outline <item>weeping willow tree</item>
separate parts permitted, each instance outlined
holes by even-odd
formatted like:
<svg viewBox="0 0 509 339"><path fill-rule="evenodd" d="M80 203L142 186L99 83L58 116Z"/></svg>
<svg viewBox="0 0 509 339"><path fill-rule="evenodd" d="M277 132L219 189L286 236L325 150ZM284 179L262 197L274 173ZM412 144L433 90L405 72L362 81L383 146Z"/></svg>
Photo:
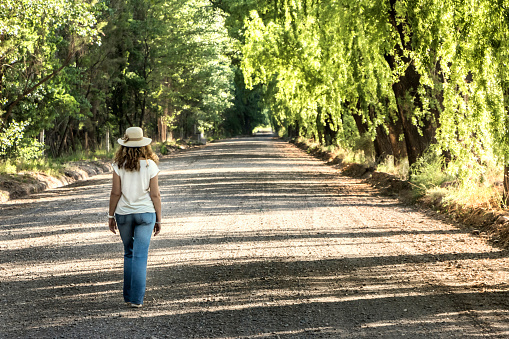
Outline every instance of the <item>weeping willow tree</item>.
<svg viewBox="0 0 509 339"><path fill-rule="evenodd" d="M407 157L410 164L416 164L426 151L443 158L446 171L464 183L481 178L489 162L507 165L508 154L508 42L509 2L484 0L463 1L421 0L330 1L292 0L293 1L255 2L245 20L245 39L242 67L248 86L265 85L273 120L283 132L314 138L325 145L336 144L350 145L362 135L371 138L378 159L392 154L397 160ZM506 191L509 191L509 181L506 179Z"/></svg>

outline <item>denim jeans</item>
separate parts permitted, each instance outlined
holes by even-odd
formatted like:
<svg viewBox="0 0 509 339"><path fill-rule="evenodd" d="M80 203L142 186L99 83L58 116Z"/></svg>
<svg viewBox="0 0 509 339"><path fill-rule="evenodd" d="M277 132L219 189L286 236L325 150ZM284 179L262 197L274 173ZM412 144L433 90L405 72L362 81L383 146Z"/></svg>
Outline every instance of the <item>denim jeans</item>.
<svg viewBox="0 0 509 339"><path fill-rule="evenodd" d="M124 246L124 276L123 295L126 302L137 304L143 304L146 286L146 278L148 250L156 219L156 213L138 213L140 214L119 215L115 214L118 229Z"/></svg>

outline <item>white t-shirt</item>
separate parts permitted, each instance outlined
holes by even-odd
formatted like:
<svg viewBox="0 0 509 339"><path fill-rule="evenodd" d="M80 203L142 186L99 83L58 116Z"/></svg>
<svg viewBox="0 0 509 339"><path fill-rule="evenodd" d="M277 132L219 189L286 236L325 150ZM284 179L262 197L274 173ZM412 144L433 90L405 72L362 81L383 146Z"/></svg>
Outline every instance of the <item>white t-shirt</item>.
<svg viewBox="0 0 509 339"><path fill-rule="evenodd" d="M157 164L152 160L140 160L140 171L127 171L123 168L119 169L117 164L113 163L113 169L119 176L121 180L121 190L122 194L116 208L115 213L122 215L141 213L155 212L154 206L150 196L149 186L150 184L150 179L156 176L159 172Z"/></svg>

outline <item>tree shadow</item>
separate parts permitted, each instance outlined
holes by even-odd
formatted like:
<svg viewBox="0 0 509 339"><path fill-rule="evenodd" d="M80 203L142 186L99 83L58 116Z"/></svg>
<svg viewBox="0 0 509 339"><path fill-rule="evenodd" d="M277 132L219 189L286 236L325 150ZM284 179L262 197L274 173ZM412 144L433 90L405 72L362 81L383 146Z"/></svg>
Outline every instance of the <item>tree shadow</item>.
<svg viewBox="0 0 509 339"><path fill-rule="evenodd" d="M142 310L127 309L122 301L122 246L119 239L108 235L105 216L111 179L92 179L82 183L37 195L35 201L1 212L0 240L22 244L18 248L0 247L0 280L1 288L0 337L19 338L34 337L224 338L396 338L405 335L412 338L481 337L504 337L509 333L508 314L508 294L506 285L463 286L423 280L422 272L464 260L496 260L506 258L506 251L454 253L445 248L438 254L369 255L361 256L336 254L334 258L307 259L300 257L227 256L220 251L227 245L243 246L255 244L261 250L282 249L281 253L290 253L297 239L300 246L321 247L338 240L342 246L361 246L379 242L389 245L404 241L398 236L457 235L464 232L458 229L436 230L423 227L409 229L384 227L390 220L376 219L367 226L351 227L355 221L344 220L316 230L302 223L286 225L284 229L237 232L226 229L211 235L189 231L172 236L170 232L153 239L148 274L146 304ZM300 213L339 207L367 208L381 216L386 209L404 208L395 199L373 197L376 193L356 179L340 177L330 168L315 171L322 163L296 155L276 153L264 138L245 138L216 143L205 148L184 153L162 161L160 179L165 215L169 221L196 218L205 223L216 217L235 219L248 214ZM73 234L79 235L73 241L44 244L43 239L65 237ZM205 257L211 247L216 249L217 257ZM177 255L186 252L182 259Z"/></svg>
<svg viewBox="0 0 509 339"><path fill-rule="evenodd" d="M384 258L373 257L369 258L347 258L339 260L295 261L280 258L251 262L218 263L207 265L162 265L149 267L148 288L144 309L133 311L121 303L121 268L63 275L58 286L53 285L51 277L28 281L9 281L6 289L19 292L8 296L5 305L13 318L27 323L22 331L11 332L4 324L1 334L11 337L52 337L56 335L68 337L82 337L85 332L92 337L116 337L145 338L156 337L179 338L278 338L371 338L375 337L390 338L405 336L420 338L462 337L467 338L486 337L487 321L498 321L507 315L508 297L507 286L491 286L499 291L484 292L451 286L423 284L414 271L402 276L402 271ZM488 330L493 337L502 336L509 328L507 323ZM409 259L415 262L423 262L419 258ZM471 257L478 257L479 253L471 253Z"/></svg>

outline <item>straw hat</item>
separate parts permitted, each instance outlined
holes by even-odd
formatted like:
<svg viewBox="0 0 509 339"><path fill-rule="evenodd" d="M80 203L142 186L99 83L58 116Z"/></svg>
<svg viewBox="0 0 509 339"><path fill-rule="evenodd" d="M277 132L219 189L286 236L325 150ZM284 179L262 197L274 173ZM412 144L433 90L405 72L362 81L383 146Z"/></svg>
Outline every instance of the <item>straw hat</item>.
<svg viewBox="0 0 509 339"><path fill-rule="evenodd" d="M117 140L120 145L128 147L140 147L148 145L151 143L152 139L144 137L143 136L143 130L139 127L131 127L126 130L124 137Z"/></svg>

